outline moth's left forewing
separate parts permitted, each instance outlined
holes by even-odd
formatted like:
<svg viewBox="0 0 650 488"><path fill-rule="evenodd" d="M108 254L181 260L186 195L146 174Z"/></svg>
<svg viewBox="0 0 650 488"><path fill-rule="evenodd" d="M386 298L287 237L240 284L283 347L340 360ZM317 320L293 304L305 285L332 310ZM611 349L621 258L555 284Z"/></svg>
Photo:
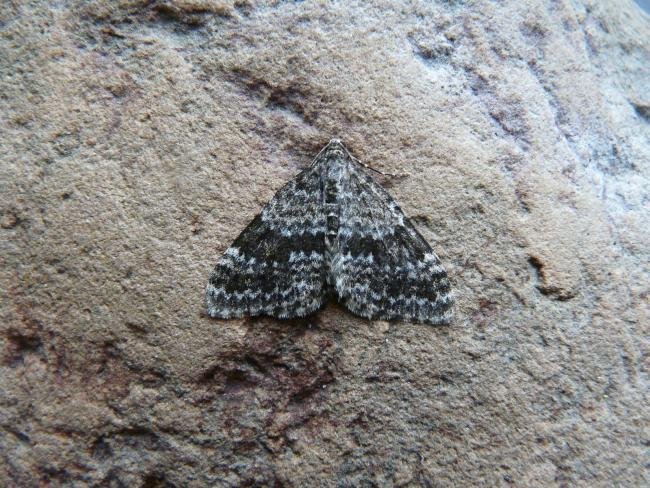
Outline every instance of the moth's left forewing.
<svg viewBox="0 0 650 488"><path fill-rule="evenodd" d="M281 318L305 317L322 306L326 294L325 285L324 240L325 220L319 196L320 178L317 168L310 167L280 189L219 259L209 279L205 292L207 313L214 318L228 318L265 315Z"/></svg>

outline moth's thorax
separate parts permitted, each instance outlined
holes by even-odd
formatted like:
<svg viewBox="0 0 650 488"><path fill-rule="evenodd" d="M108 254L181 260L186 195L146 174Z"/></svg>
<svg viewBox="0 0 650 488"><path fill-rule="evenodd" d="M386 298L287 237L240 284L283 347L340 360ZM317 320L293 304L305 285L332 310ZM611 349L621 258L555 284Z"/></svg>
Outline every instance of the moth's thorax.
<svg viewBox="0 0 650 488"><path fill-rule="evenodd" d="M347 155L335 148L333 149L334 154L330 155L328 162L323 171L323 190L322 199L325 212L326 222L325 247L326 251L326 258L328 269L331 262L331 258L338 252L338 236L340 220L340 196L344 188L344 184L347 177Z"/></svg>
<svg viewBox="0 0 650 488"><path fill-rule="evenodd" d="M337 150L333 158L329 160L325 170L326 172L326 178L330 179L339 180L344 177L347 172L348 159L345 154L341 153L339 154Z"/></svg>

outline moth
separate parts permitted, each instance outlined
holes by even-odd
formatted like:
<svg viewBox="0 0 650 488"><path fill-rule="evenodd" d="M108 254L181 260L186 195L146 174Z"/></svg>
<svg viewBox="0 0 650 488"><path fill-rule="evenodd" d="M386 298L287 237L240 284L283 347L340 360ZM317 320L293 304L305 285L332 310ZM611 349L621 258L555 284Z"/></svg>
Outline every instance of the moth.
<svg viewBox="0 0 650 488"><path fill-rule="evenodd" d="M205 290L207 312L211 317L224 319L264 315L282 319L305 317L317 311L330 299L335 299L354 314L369 319L395 320L444 325L450 321L453 301L450 282L440 261L427 242L409 221L390 195L364 171L364 165L351 155L339 139L332 139L319 153L310 165L280 189L228 248L216 264Z"/></svg>

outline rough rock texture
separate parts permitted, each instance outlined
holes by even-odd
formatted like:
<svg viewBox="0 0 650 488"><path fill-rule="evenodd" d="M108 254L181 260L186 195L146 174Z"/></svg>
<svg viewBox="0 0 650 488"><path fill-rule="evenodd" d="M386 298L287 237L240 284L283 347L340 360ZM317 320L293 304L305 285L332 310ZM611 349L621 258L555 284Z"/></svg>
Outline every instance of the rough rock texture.
<svg viewBox="0 0 650 488"><path fill-rule="evenodd" d="M0 13L0 207L1 211L0 422L0 485L5 486L580 486L647 485L650 233L650 18L632 0L392 1L113 0L45 2L18 0L3 3ZM210 320L204 313L203 288L215 260L280 186L300 170L330 137L341 137L357 157L379 169L411 176L381 180L444 260L457 292L456 322L447 327L365 321L332 304L308 321Z"/></svg>

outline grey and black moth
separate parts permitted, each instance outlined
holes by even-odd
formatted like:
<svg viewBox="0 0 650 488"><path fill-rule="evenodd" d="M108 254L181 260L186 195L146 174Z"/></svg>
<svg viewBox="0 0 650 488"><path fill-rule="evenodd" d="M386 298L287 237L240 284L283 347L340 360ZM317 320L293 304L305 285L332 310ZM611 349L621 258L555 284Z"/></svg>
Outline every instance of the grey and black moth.
<svg viewBox="0 0 650 488"><path fill-rule="evenodd" d="M214 268L205 291L207 311L212 318L230 318L265 315L283 319L305 317L320 309L325 302L334 298L356 315L370 319L399 320L435 324L449 324L453 300L449 281L439 259L387 192L365 173L360 162L353 158L341 142L335 138L325 146L310 165L279 190L225 252Z"/></svg>

